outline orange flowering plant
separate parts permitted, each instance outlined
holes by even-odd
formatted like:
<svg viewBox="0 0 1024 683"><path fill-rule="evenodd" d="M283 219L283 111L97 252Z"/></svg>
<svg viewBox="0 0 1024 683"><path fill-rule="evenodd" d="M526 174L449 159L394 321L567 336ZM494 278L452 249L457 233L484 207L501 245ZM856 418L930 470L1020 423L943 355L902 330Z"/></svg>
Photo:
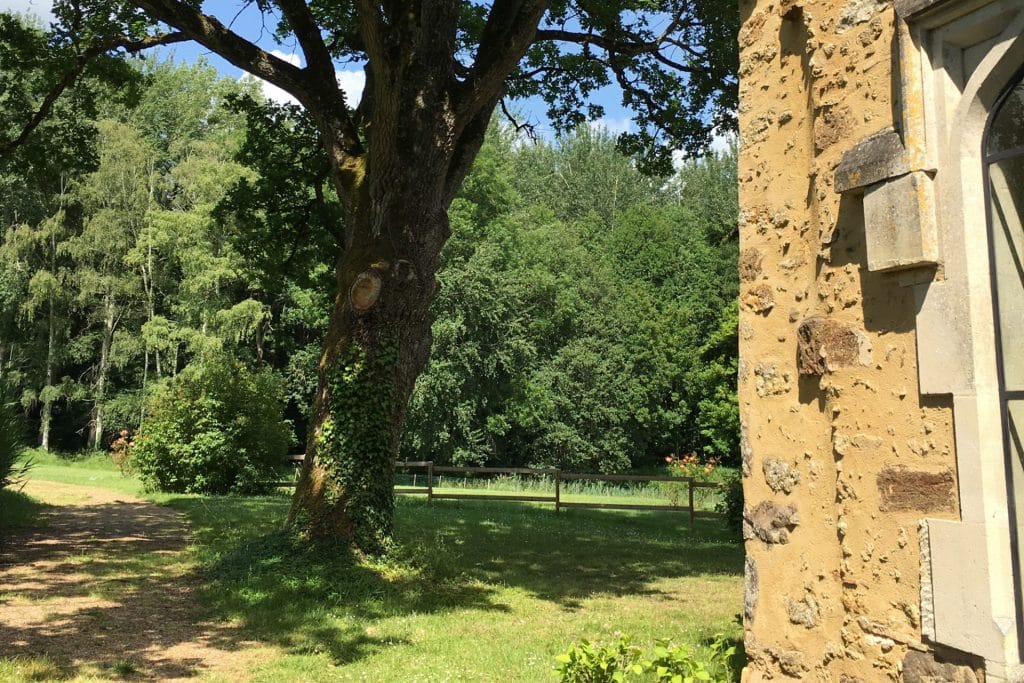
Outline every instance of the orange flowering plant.
<svg viewBox="0 0 1024 683"><path fill-rule="evenodd" d="M719 464L718 459L713 456L702 458L694 451L681 456L672 454L665 456L667 474L671 476L684 477L700 482L711 481ZM688 485L681 482L662 482L662 488L664 495L668 498L671 505L678 506L683 496L688 494ZM712 490L705 488L699 488L694 491L695 502L704 500Z"/></svg>
<svg viewBox="0 0 1024 683"><path fill-rule="evenodd" d="M134 445L134 437L129 430L121 430L117 438L111 442L111 454L116 466L123 476L129 476L132 472L131 452Z"/></svg>

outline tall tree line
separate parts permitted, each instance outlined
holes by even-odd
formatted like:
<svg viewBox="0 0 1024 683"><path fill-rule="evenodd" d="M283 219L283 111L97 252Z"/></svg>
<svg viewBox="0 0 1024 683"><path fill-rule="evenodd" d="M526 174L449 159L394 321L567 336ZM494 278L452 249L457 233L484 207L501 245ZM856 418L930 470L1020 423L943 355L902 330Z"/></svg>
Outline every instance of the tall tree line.
<svg viewBox="0 0 1024 683"><path fill-rule="evenodd" d="M46 125L79 127L77 164L47 152L48 164L7 157L0 172L4 186L32 189L0 195L4 232L0 255L0 348L5 378L17 385L43 447L103 447L122 429L136 430L145 420L146 395L187 365L215 353L276 369L291 398L290 411L300 438L309 418L322 342L330 315L329 293L341 214L317 131L299 109L265 104L248 84L220 78L210 66L147 62L132 65L130 97L93 97L87 110L60 112ZM432 308L434 349L411 400L401 451L410 458L461 463L528 464L614 471L656 464L666 453L699 449L727 457L736 453L735 370L736 225L735 156L731 152L684 163L671 176L644 176L606 133L586 127L555 141L528 143L496 123L451 210L452 237L442 254L439 294ZM58 133L36 131L39 149L61 144ZM105 96L103 80L90 86Z"/></svg>

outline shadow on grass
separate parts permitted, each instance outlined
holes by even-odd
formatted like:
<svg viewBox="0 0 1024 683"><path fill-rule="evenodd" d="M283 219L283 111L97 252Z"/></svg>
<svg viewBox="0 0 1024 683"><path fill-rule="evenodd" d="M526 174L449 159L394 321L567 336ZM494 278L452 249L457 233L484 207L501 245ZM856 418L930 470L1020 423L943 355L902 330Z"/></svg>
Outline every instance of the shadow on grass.
<svg viewBox="0 0 1024 683"><path fill-rule="evenodd" d="M2 550L5 537L16 530L34 526L40 523L40 517L46 510L48 506L21 492L16 484L10 488L0 488L0 550Z"/></svg>
<svg viewBox="0 0 1024 683"><path fill-rule="evenodd" d="M455 611L507 612L498 592L504 587L517 588L570 612L581 608L585 599L602 596L642 596L669 601L675 596L660 592L658 581L690 576L739 575L742 571L742 548L720 522L701 520L691 530L685 517L662 513L624 513L620 511L576 510L556 514L549 508L498 502L398 500L396 520L398 546L389 556L372 561L358 561L343 544L305 542L278 528L287 508L287 498L180 498L168 503L189 514L204 570L204 601L219 619L237 620L254 636L299 653L327 652L337 664L356 661L376 650L403 642L401 636L380 640L367 625L387 617Z"/></svg>
<svg viewBox="0 0 1024 683"><path fill-rule="evenodd" d="M199 580L188 571L186 549L190 533L181 516L165 507L139 502L115 502L100 504L49 507L44 524L12 534L0 555L0 643L4 643L0 674L5 680L22 680L48 670L46 680L90 675L95 668L106 673L133 670L152 680L197 676L207 667L212 652L235 652L240 641L236 629L198 623L194 592Z"/></svg>

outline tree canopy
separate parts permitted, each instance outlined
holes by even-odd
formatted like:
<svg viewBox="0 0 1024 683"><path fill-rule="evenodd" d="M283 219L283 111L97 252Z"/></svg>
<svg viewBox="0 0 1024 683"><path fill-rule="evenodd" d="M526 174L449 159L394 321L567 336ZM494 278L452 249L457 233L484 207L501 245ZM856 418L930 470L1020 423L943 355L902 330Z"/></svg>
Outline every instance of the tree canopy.
<svg viewBox="0 0 1024 683"><path fill-rule="evenodd" d="M224 191L224 180L240 180L231 199L238 222L272 236L275 220L293 225L304 216L315 227L309 245L324 244L332 257L331 307L319 357L305 464L289 519L311 536L342 537L371 552L387 545L393 509L392 475L414 386L430 355L432 306L437 295L442 249L453 231L448 209L463 187L498 107L514 120L508 101L538 96L556 129L567 132L602 112L590 97L599 89L613 84L633 113L635 128L618 137L618 147L646 172L669 175L673 150L703 151L714 132L734 126L736 97L736 8L711 0L539 0L343 1L259 0L255 5L278 40L298 46L304 60L295 66L232 29L232 14L208 15L200 3L179 0L58 0L53 8L58 21L44 41L8 25L0 40L12 46L35 45L38 79L22 88L32 106L7 119L0 154L32 143L34 131L59 115L60 93L83 79L111 83L102 58L190 39L297 98L302 111L249 113L265 127L246 141L242 154L301 154L295 176L250 178L200 139L178 148L161 139L150 143L150 191L109 204L73 203L119 214L136 212L140 202L153 208L153 242L191 236L181 249L205 245L181 261L180 316L191 324L173 329L167 318L149 313L143 343L156 366L185 345L201 345L215 329L258 340L270 313L247 299L227 308L224 293L236 275L233 258L252 258L293 273L307 271L290 260L316 251L316 247L283 256L263 246L246 255L223 240L222 225L195 216ZM594 221L633 224L661 237L673 222L649 225L641 209L606 201L594 217L570 219L566 250L545 241L550 230L518 235L556 256L535 273L538 288L547 287L557 305L543 312L553 335L565 330L573 311L604 302L605 278L615 278L633 250L627 227L601 241L622 256L606 275L586 280L589 292L576 287ZM630 370L636 356L607 354L607 337L560 348L548 374L539 374L522 390L557 398L588 373L615 379ZM114 289L101 258L71 273L59 264L77 250L71 246L51 251L47 278L73 277L106 303L93 319L103 321L99 347L113 353L125 293ZM585 396L588 414L600 416L612 393L629 392L638 423L654 425L659 409L642 390L613 383ZM216 117L203 118L196 131L175 127L188 119L173 105L152 119L163 133L184 136L217 132ZM553 403L544 409L556 417L547 433L552 448L581 448L583 442L562 428L574 407ZM335 69L346 62L363 68L367 84L355 106L339 85ZM161 263L147 247L139 267L143 299L152 303ZM705 329L717 319L680 303L679 324L664 330ZM626 438L608 415L597 418L582 440ZM622 306L641 324L655 302L638 294ZM88 229L81 217L44 211L72 235ZM102 405L105 360L93 370L93 403ZM168 192L155 181L172 166L181 176ZM52 322L65 304L54 294L46 299ZM197 169L188 154L202 150L212 155ZM647 363L670 350L653 348ZM248 203L253 210L248 219L237 212ZM551 224L541 211L529 221ZM51 325L50 339L68 339ZM594 329L617 321L595 318ZM117 218L126 235L137 229ZM253 3L239 2L230 10L239 12ZM658 287L672 279L663 271Z"/></svg>

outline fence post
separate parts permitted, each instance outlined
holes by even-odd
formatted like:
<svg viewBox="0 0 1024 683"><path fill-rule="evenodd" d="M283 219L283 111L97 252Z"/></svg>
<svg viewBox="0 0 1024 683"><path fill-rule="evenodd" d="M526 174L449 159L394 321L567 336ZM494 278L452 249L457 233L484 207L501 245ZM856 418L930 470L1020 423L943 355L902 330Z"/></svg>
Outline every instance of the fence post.
<svg viewBox="0 0 1024 683"><path fill-rule="evenodd" d="M427 462L427 502L430 503L432 502L433 492L433 461Z"/></svg>
<svg viewBox="0 0 1024 683"><path fill-rule="evenodd" d="M560 492L561 474L560 470L556 469L555 476L555 509L556 515L560 510Z"/></svg>
<svg viewBox="0 0 1024 683"><path fill-rule="evenodd" d="M693 526L695 519L695 511L694 506L695 500L693 483L695 482L692 477L688 479L689 503L689 518L690 526Z"/></svg>

